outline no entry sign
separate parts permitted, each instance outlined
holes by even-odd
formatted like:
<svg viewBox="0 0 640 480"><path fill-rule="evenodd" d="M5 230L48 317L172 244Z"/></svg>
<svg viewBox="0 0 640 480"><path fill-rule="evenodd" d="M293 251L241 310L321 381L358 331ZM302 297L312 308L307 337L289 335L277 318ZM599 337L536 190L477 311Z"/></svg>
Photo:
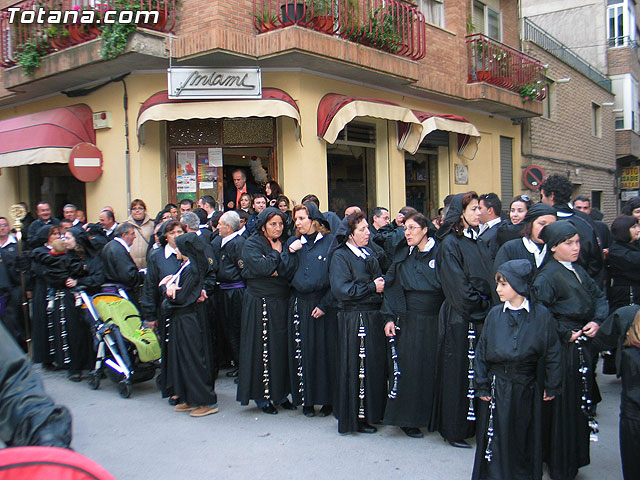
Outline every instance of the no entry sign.
<svg viewBox="0 0 640 480"><path fill-rule="evenodd" d="M99 178L102 174L103 158L101 151L94 145L90 143L80 143L73 148L70 155L69 164L69 168L74 177L83 182L92 182Z"/></svg>
<svg viewBox="0 0 640 480"><path fill-rule="evenodd" d="M543 183L546 177L546 173L542 167L535 165L531 165L524 170L523 177L523 181L526 186L530 189L535 190L539 189L541 184Z"/></svg>

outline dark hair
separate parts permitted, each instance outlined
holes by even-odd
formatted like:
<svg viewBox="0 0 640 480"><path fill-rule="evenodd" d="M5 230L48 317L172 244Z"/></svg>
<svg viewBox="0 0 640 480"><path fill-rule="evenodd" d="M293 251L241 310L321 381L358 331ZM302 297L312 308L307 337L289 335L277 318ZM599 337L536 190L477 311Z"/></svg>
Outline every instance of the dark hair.
<svg viewBox="0 0 640 480"><path fill-rule="evenodd" d="M38 202L36 206L36 211L38 207L42 205L46 205L50 207L51 209L51 206L49 202L45 201L40 201L42 202Z"/></svg>
<svg viewBox="0 0 640 480"><path fill-rule="evenodd" d="M182 228L184 232L186 229L182 223L180 221L172 219L172 220L167 221L164 229L165 233L165 235L170 232L174 229L178 227Z"/></svg>
<svg viewBox="0 0 640 480"><path fill-rule="evenodd" d="M173 208L177 209L179 207L173 203L169 203L164 206L165 211L166 210L169 210Z"/></svg>
<svg viewBox="0 0 640 480"><path fill-rule="evenodd" d="M488 193L480 196L478 200L483 202L487 209L492 208L495 215L499 216L501 215L502 205L500 198L494 193Z"/></svg>
<svg viewBox="0 0 640 480"><path fill-rule="evenodd" d="M243 178L247 179L247 176L245 170L241 168L235 168L231 173L232 178L233 176L233 174L237 172L239 172L242 174Z"/></svg>
<svg viewBox="0 0 640 480"><path fill-rule="evenodd" d="M210 219L210 223L212 227L213 228L217 228L218 226L219 221L224 212L220 211L218 211L214 213Z"/></svg>
<svg viewBox="0 0 640 480"><path fill-rule="evenodd" d="M617 241L623 243L629 243L631 240L629 229L634 225L638 223L638 219L633 216L623 215L615 218L611 225L611 230L612 238Z"/></svg>
<svg viewBox="0 0 640 480"><path fill-rule="evenodd" d="M591 205L591 201L587 196L583 195L579 195L575 197L573 201L575 203L576 201L587 202Z"/></svg>
<svg viewBox="0 0 640 480"><path fill-rule="evenodd" d="M361 211L352 214L347 217L348 234L351 235L355 230L357 226L362 220L366 220L365 214Z"/></svg>
<svg viewBox="0 0 640 480"><path fill-rule="evenodd" d="M64 223L67 224L67 223L69 224L73 224L73 221L65 218L63 218L60 220L60 224Z"/></svg>
<svg viewBox="0 0 640 480"><path fill-rule="evenodd" d="M404 222L406 225L406 221L411 220L415 221L422 229L430 227L429 226L429 221L423 214L419 212L414 212L416 213L411 214L404 219Z"/></svg>
<svg viewBox="0 0 640 480"><path fill-rule="evenodd" d="M629 200L626 203L621 212L625 215L632 215L634 209L640 208L640 197L634 197Z"/></svg>
<svg viewBox="0 0 640 480"><path fill-rule="evenodd" d="M317 196L313 194L306 194L302 199L300 203L302 204L308 202L314 203L318 208L319 210L320 208L320 204L319 200Z"/></svg>
<svg viewBox="0 0 640 480"><path fill-rule="evenodd" d="M276 181L272 180L269 181L265 183L268 185L271 190L271 194L267 196L271 199L276 199L284 194L282 189Z"/></svg>
<svg viewBox="0 0 640 480"><path fill-rule="evenodd" d="M540 186L540 191L544 192L545 196L554 195L554 205L560 205L568 203L571 197L573 189L573 186L567 177L559 174L553 174L546 178L544 182Z"/></svg>
<svg viewBox="0 0 640 480"><path fill-rule="evenodd" d="M384 212L388 212L388 209L378 206L379 207L375 207L372 211L371 216L372 221L373 221L373 217L380 217L383 213Z"/></svg>
<svg viewBox="0 0 640 480"><path fill-rule="evenodd" d="M206 223L207 221L207 213L204 209L200 208L193 209L193 213L197 215L198 218L201 225Z"/></svg>
<svg viewBox="0 0 640 480"><path fill-rule="evenodd" d="M199 198L204 203L208 204L211 208L215 209L216 204L214 198L210 195L205 195Z"/></svg>
<svg viewBox="0 0 640 480"><path fill-rule="evenodd" d="M154 223L156 226L162 223L163 223L162 216L167 213L171 214L170 213L170 210L166 208L158 212L158 213L155 218Z"/></svg>
<svg viewBox="0 0 640 480"><path fill-rule="evenodd" d="M240 218L245 220L245 224L248 219L249 219L249 213L241 209L235 210L237 214L241 217Z"/></svg>
<svg viewBox="0 0 640 480"><path fill-rule="evenodd" d="M130 223L126 222L121 222L118 226L114 232L114 237L121 237L126 234L127 234L132 230L134 230L134 226Z"/></svg>
<svg viewBox="0 0 640 480"><path fill-rule="evenodd" d="M511 200L510 205L510 209L515 202L521 202L525 204L525 205L528 211L529 209L533 203L529 196L525 195L517 195Z"/></svg>
<svg viewBox="0 0 640 480"><path fill-rule="evenodd" d="M256 193L258 194L254 194L252 198L252 204L253 206L253 202L258 198L264 198L266 203L268 203L269 200L266 195L265 195L261 193Z"/></svg>
<svg viewBox="0 0 640 480"><path fill-rule="evenodd" d="M105 213L107 219L115 221L115 217L113 212L109 210L103 210L99 213Z"/></svg>
<svg viewBox="0 0 640 480"><path fill-rule="evenodd" d="M509 283L508 281L501 272L496 272L494 276L494 279L496 283L504 282Z"/></svg>
<svg viewBox="0 0 640 480"><path fill-rule="evenodd" d="M418 212L414 207L408 206L403 206L399 211L399 213L403 215L405 218Z"/></svg>
<svg viewBox="0 0 640 480"><path fill-rule="evenodd" d="M479 200L478 194L474 191L469 191L463 195L462 200L462 209L460 217L456 222L452 225L451 230L457 237L463 237L464 233L465 226L462 217L464 212L468 206L474 199Z"/></svg>
<svg viewBox="0 0 640 480"><path fill-rule="evenodd" d="M287 206L287 208L290 208L290 201L287 196L283 195L279 195L277 198L276 203L276 207L278 207L281 201L282 203L282 201L286 202Z"/></svg>
<svg viewBox="0 0 640 480"><path fill-rule="evenodd" d="M136 206L142 206L146 212L147 208L147 207L144 201L140 199L135 199L131 202L130 206L130 210L131 210Z"/></svg>
<svg viewBox="0 0 640 480"><path fill-rule="evenodd" d="M193 206L194 202L191 200L187 198L183 199L178 203L181 205L187 205L187 204L191 207L189 208L193 208Z"/></svg>

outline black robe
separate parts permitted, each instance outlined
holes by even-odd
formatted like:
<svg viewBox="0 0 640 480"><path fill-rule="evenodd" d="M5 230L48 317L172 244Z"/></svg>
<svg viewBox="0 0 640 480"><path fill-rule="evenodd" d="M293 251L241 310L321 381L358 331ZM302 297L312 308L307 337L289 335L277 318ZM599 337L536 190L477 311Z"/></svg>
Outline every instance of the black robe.
<svg viewBox="0 0 640 480"><path fill-rule="evenodd" d="M373 280L381 276L381 271L377 260L370 252L366 260L355 255L345 243L333 253L330 265L330 276L331 290L338 302L338 311L337 315L338 357L337 375L338 381L337 401L334 405L334 413L338 421L338 432L343 433L358 431L359 422L378 423L382 420L386 399L385 366L385 342L383 320L379 309L382 301L381 295L377 293ZM365 376L362 382L363 390L359 376L362 372ZM364 399L358 398L363 393Z"/></svg>
<svg viewBox="0 0 640 480"><path fill-rule="evenodd" d="M436 272L435 247L427 252L420 252L415 247L409 255L409 248L404 241L396 253L394 260L385 277L385 288L382 312L385 318L385 322L394 321L396 325L396 334L395 343L398 357L397 363L400 374L397 384L397 397L388 399L384 415L384 423L404 427L430 427L434 395L438 330L438 316L444 297ZM389 370L389 390L393 391L394 381L392 363Z"/></svg>
<svg viewBox="0 0 640 480"><path fill-rule="evenodd" d="M242 312L239 376L237 399L242 405L247 405L250 400L281 402L290 392L287 338L287 315L289 292L287 273L281 262L280 253L272 248L267 240L259 234L254 234L245 242L242 252L243 269L242 274L246 281L246 287ZM277 272L277 276L272 275Z"/></svg>
<svg viewBox="0 0 640 480"><path fill-rule="evenodd" d="M20 274L16 269L16 261L18 257L18 247L17 243L9 243L0 249L0 275L4 275L6 284L0 285L0 294L5 294L5 310L1 320L9 332L19 345L24 348L26 347L26 336L23 312L21 308L23 291Z"/></svg>
<svg viewBox="0 0 640 480"><path fill-rule="evenodd" d="M144 281L144 274L139 271L132 257L122 244L114 239L107 243L103 248L101 252L101 256L104 266L105 281L108 283L116 283L124 286L131 301L138 306L137 289Z"/></svg>
<svg viewBox="0 0 640 480"><path fill-rule="evenodd" d="M534 282L534 293L536 298L550 310L557 322L557 329L562 344L563 366L563 394L545 406L543 418L544 444L548 449L544 454L545 461L549 464L552 479L573 479L577 474L579 468L590 463L589 452L590 432L587 416L581 411L582 382L578 349L575 342L570 342L573 330L582 328L586 323L593 321L599 324L608 316L608 305L605 297L594 281L580 265L573 263L574 267L582 282L577 279L576 275L553 258L549 258L545 265L538 273ZM594 404L599 400L595 393L595 380L592 369L593 359L597 353L592 338L583 343L585 363L589 368L586 376L588 391L588 395Z"/></svg>
<svg viewBox="0 0 640 480"><path fill-rule="evenodd" d="M577 262L586 270L588 274L600 284L600 281L604 266L602 250L599 244L595 226L590 216L580 211L571 209L566 205L557 205L554 207L558 210L557 221L568 221L572 223L578 232L580 239L580 254Z"/></svg>
<svg viewBox="0 0 640 480"><path fill-rule="evenodd" d="M640 304L640 246L636 243L621 242L614 240L610 246L608 259L610 280L610 285L607 291L610 309L611 312L620 307L635 303Z"/></svg>
<svg viewBox="0 0 640 480"><path fill-rule="evenodd" d="M489 463L485 457L488 439L487 432L490 414L489 402L479 401L478 406L477 437L473 479L484 479L525 480L542 478L542 388L549 397L561 394L562 380L561 349L554 320L549 311L541 304L532 304L528 313L525 309L503 311L503 305L494 306L486 318L476 351L474 382L477 397L491 396L493 382L495 409L493 415L493 435L490 446L492 458ZM536 380L536 372L542 377ZM538 361L542 365L538 371Z"/></svg>
<svg viewBox="0 0 640 480"><path fill-rule="evenodd" d="M469 408L469 381L468 377L469 363L468 352L469 344L468 337L470 327L479 330L491 306L492 299L491 282L491 260L484 246L465 236L457 237L454 233L450 233L442 239L436 253L436 262L439 268L438 273L445 299L439 314L437 374L433 426L448 441L459 441L474 435L474 423L466 419ZM473 342L474 346L477 340L478 331Z"/></svg>
<svg viewBox="0 0 640 480"><path fill-rule="evenodd" d="M337 328L334 304L335 300L331 293L329 281L329 252L334 240L334 234L325 234L320 240L316 241L318 233L307 237L307 241L300 250L292 254L288 248L297 238L291 237L284 248L281 257L287 269L293 273L291 284L293 288L288 312L289 363L292 396L295 403L307 406L320 405L332 405L335 383ZM317 306L326 314L316 319L310 315Z"/></svg>
<svg viewBox="0 0 640 480"><path fill-rule="evenodd" d="M510 260L521 259L525 259L530 261L533 268L533 273L543 266L548 256L548 251L545 255L539 268L534 255L528 251L523 242L524 242L522 237L516 239L510 240L503 244L499 249L495 257L493 265L493 272L495 273L499 266Z"/></svg>

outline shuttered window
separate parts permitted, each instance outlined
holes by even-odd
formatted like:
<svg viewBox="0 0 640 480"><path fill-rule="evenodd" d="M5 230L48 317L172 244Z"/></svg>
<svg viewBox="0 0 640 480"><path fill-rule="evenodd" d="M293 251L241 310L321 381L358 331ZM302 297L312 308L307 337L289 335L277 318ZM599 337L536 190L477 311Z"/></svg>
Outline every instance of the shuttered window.
<svg viewBox="0 0 640 480"><path fill-rule="evenodd" d="M512 150L513 146L513 138L500 136L500 163L501 185L501 197L503 204L509 204L514 195L513 186L513 154Z"/></svg>

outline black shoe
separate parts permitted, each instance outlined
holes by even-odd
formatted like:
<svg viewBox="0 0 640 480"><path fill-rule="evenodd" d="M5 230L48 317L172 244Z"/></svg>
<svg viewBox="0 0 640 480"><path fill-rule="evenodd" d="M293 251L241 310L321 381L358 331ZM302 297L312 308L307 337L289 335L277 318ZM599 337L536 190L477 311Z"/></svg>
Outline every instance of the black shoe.
<svg viewBox="0 0 640 480"><path fill-rule="evenodd" d="M424 436L420 429L415 427L401 427L402 431L408 436L414 438L423 438Z"/></svg>
<svg viewBox="0 0 640 480"><path fill-rule="evenodd" d="M174 406L179 404L182 403L179 398L180 397L175 396L171 396L168 400L169 405L170 405Z"/></svg>
<svg viewBox="0 0 640 480"><path fill-rule="evenodd" d="M234 378L238 376L238 373L239 369L237 368L233 370L226 373L226 376L232 378Z"/></svg>
<svg viewBox="0 0 640 480"><path fill-rule="evenodd" d="M288 410L295 410L298 408L294 405L287 399L283 403L279 404L283 409Z"/></svg>
<svg viewBox="0 0 640 480"><path fill-rule="evenodd" d="M81 382L82 379L81 372L77 371L73 371L71 370L67 372L67 378L71 381L76 383Z"/></svg>
<svg viewBox="0 0 640 480"><path fill-rule="evenodd" d="M457 441L448 440L448 443L452 446L457 448L461 448L468 449L472 448L465 440L461 440Z"/></svg>
<svg viewBox="0 0 640 480"><path fill-rule="evenodd" d="M319 417L325 417L331 415L333 412L332 406L330 405L325 405L323 406L322 406L318 414Z"/></svg>
<svg viewBox="0 0 640 480"><path fill-rule="evenodd" d="M372 434L377 432L377 428L365 422L361 422L358 426L358 431L359 433L363 433Z"/></svg>
<svg viewBox="0 0 640 480"><path fill-rule="evenodd" d="M315 417L315 411L313 406L303 406L303 412L304 416L309 417Z"/></svg>
<svg viewBox="0 0 640 480"><path fill-rule="evenodd" d="M277 409L274 406L270 401L266 406L262 407L262 410L264 413L274 415L278 413Z"/></svg>

